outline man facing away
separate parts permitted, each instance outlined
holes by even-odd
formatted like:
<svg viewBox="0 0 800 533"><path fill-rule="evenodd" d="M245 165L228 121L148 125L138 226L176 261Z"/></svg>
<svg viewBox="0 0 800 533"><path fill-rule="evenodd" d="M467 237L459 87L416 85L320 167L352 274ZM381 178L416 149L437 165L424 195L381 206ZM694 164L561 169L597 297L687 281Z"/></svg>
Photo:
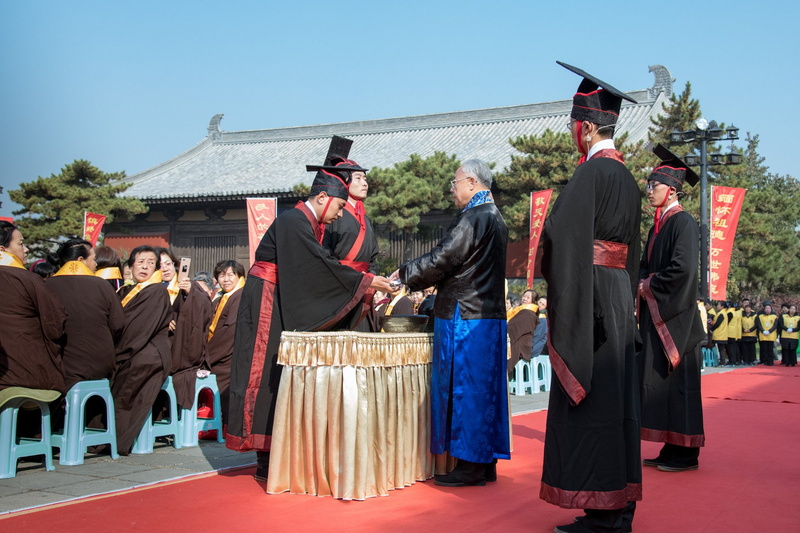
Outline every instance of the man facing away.
<svg viewBox="0 0 800 533"><path fill-rule="evenodd" d="M665 147L659 145L653 150L663 161L653 170L647 181L647 193L650 205L656 208L655 223L650 232L641 262L639 291L640 301L639 321L643 344L640 356L640 372L642 397L642 440L665 443L657 458L644 460L643 465L656 467L660 470L674 472L697 469L700 448L705 442L700 384L702 368L700 346L707 336L696 303L698 287L699 227L693 216L684 210L679 202L684 182L694 186L698 180L697 175Z"/></svg>
<svg viewBox="0 0 800 533"><path fill-rule="evenodd" d="M636 328L633 304L637 285L640 242L641 195L635 180L623 163L622 154L615 149L612 137L623 98L631 100L620 91L577 68L558 63L584 78L574 98L569 127L576 145L585 158L558 197L545 224L542 272L548 284L549 352L553 373L546 427L543 470L540 498L564 508L584 509L586 513L573 523L556 527L555 532L630 531L636 501L641 500L640 416L636 350Z"/></svg>
<svg viewBox="0 0 800 533"><path fill-rule="evenodd" d="M487 164L479 160L468 160L456 171L451 188L455 206L461 210L438 245L429 252L403 265L389 279L400 279L415 291L436 285L438 290L434 305L434 345L431 384L431 453L438 454L448 452L459 460L455 468L450 474L435 476L435 484L449 487L482 486L488 481L496 481L496 458L510 459L506 359L505 265L506 261L507 227L491 196L492 173Z"/></svg>

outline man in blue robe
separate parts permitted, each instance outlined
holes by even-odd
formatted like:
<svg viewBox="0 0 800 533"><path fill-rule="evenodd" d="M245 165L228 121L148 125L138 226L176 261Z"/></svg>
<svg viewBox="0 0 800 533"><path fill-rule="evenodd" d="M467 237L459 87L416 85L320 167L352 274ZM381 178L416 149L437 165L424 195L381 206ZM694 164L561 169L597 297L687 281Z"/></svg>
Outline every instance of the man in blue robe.
<svg viewBox="0 0 800 533"><path fill-rule="evenodd" d="M429 252L403 265L391 278L401 280L414 291L436 285L438 291L434 306L434 344L431 385L431 453L438 454L448 452L459 460L455 468L450 474L436 476L435 484L452 487L479 485L496 480L496 458L510 459L506 361L507 326L505 304L505 276L507 227L491 196L492 173L485 161L469 160L456 171L451 188L455 206L461 210L438 245Z"/></svg>

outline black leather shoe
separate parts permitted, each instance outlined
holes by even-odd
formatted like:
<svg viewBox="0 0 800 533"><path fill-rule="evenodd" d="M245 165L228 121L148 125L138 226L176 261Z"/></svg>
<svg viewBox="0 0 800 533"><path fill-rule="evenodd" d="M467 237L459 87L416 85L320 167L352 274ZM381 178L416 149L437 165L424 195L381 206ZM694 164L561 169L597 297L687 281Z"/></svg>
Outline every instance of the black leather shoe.
<svg viewBox="0 0 800 533"><path fill-rule="evenodd" d="M657 457L653 459L645 459L641 462L644 466L648 466L657 467L661 465L667 464L667 461L658 457Z"/></svg>
<svg viewBox="0 0 800 533"><path fill-rule="evenodd" d="M434 484L436 485L450 487L477 486L486 486L486 479L480 479L472 481L467 481L463 480L451 473L446 475L438 475L434 477Z"/></svg>
<svg viewBox="0 0 800 533"><path fill-rule="evenodd" d="M670 463L658 465L658 470L668 472L679 472L696 470L700 467L698 463L686 465L687 464Z"/></svg>
<svg viewBox="0 0 800 533"><path fill-rule="evenodd" d="M578 516L574 518L574 523L580 524L585 527L580 531L593 531L585 525L583 521L587 518L586 514L581 516ZM622 528L622 533L632 533L632 527L623 525ZM564 526L557 526L562 528L566 526Z"/></svg>
<svg viewBox="0 0 800 533"><path fill-rule="evenodd" d="M268 468L264 468L258 467L255 472L254 477L255 480L259 482L266 482L268 478Z"/></svg>

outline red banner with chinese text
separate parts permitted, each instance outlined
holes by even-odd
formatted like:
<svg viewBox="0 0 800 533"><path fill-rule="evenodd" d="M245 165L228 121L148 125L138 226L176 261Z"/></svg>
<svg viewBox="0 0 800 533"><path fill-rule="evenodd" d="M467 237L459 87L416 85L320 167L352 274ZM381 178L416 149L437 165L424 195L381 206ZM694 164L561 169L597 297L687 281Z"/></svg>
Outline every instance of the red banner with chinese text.
<svg viewBox="0 0 800 533"><path fill-rule="evenodd" d="M255 262L255 252L263 236L272 223L275 219L277 214L277 198L247 198L248 233L249 239L249 252L250 266Z"/></svg>
<svg viewBox="0 0 800 533"><path fill-rule="evenodd" d="M96 246L97 241L102 230L106 217L106 216L94 213L84 212L83 239L89 241L93 247Z"/></svg>
<svg viewBox="0 0 800 533"><path fill-rule="evenodd" d="M746 189L717 186L711 186L711 217L709 247L709 269L710 273L709 292L711 300L727 300L727 282L733 245Z"/></svg>
<svg viewBox="0 0 800 533"><path fill-rule="evenodd" d="M528 257L527 276L527 287L532 288L534 279L535 263L536 255L549 204L553 190L550 189L537 192L531 194L530 217L530 237Z"/></svg>

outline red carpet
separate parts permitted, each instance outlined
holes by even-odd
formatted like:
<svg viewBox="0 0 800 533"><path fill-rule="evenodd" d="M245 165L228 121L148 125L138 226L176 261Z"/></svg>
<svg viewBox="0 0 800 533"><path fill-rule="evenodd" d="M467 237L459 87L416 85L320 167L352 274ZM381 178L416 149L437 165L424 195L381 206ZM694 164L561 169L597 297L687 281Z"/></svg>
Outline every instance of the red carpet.
<svg viewBox="0 0 800 533"><path fill-rule="evenodd" d="M513 421L515 451L512 461L500 461L498 482L482 487L441 489L429 481L391 492L388 497L349 502L303 495L269 495L252 479L252 469L200 476L174 482L17 513L0 517L0 530L34 532L58 530L74 532L129 531L197 532L254 529L262 531L400 531L417 533L431 531L551 531L555 525L569 522L580 512L557 508L538 500L545 412L516 416ZM777 366L742 369L703 377L707 443L700 456L700 469L694 472L668 473L649 468L644 469L644 499L637 508L634 532L725 532L797 531L800 520L800 462L797 455L800 433L800 369ZM643 457L657 456L660 444L643 442Z"/></svg>

